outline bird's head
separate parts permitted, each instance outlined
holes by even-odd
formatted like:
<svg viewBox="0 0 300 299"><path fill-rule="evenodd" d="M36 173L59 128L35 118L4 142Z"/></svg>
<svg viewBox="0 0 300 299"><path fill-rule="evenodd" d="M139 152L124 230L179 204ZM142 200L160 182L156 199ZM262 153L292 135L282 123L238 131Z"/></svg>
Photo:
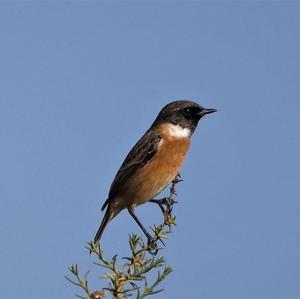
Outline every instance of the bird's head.
<svg viewBox="0 0 300 299"><path fill-rule="evenodd" d="M165 106L159 113L156 119L152 125L157 125L163 123L169 123L174 125L179 126L184 129L188 129L191 135L195 130L199 121L204 115L216 112L216 109L207 109L194 102L186 100L179 100L170 103Z"/></svg>

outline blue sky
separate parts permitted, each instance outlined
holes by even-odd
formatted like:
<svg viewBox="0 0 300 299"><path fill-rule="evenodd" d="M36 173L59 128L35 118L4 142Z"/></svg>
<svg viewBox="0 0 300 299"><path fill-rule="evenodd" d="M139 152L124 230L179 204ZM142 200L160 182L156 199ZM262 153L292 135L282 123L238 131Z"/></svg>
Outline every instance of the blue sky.
<svg viewBox="0 0 300 299"><path fill-rule="evenodd" d="M93 237L102 216L100 209L116 171L130 148L149 126L161 108L167 103L176 99L192 99L206 107L217 108L219 112L202 120L193 138L192 146L182 172L184 182L178 188L178 204L175 209L178 225L165 250L165 256L174 270L164 285L166 291L155 298L252 298L300 298L300 194L299 190L300 68L300 4L296 2L84 2L23 2L0 2L0 120L1 150L0 187L1 249L0 262L1 298L73 298L76 290L63 279L69 265L76 262L85 270L92 268L93 260L84 249L85 243ZM103 246L106 254L127 253L127 233L140 231L127 213L123 212L108 227L103 237ZM144 205L136 211L146 225L160 222L161 216L156 206ZM91 279L93 287L102 287L101 281Z"/></svg>

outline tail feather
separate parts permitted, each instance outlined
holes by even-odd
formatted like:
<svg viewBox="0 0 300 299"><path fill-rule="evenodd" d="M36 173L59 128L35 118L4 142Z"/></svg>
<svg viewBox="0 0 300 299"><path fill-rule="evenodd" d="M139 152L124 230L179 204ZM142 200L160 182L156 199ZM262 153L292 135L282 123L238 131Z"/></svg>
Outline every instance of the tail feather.
<svg viewBox="0 0 300 299"><path fill-rule="evenodd" d="M109 221L112 219L109 207L106 211L101 223L101 224L96 234L94 239L94 243L98 242L101 238L104 231Z"/></svg>
<svg viewBox="0 0 300 299"><path fill-rule="evenodd" d="M110 197L108 197L105 201L101 208L101 211L103 211L109 203L110 201Z"/></svg>

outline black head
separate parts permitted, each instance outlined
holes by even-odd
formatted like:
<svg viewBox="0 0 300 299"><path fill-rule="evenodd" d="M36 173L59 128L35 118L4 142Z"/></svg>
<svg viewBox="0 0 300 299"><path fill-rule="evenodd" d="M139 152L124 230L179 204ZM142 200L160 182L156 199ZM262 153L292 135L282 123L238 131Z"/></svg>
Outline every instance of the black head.
<svg viewBox="0 0 300 299"><path fill-rule="evenodd" d="M175 101L168 104L162 109L153 124L153 126L163 122L168 122L177 125L181 126L182 128L186 128L190 129L192 135L195 130L197 126L198 122L204 115L218 111L215 109L207 109L202 107L198 104L194 102L185 100L178 100L180 101Z"/></svg>

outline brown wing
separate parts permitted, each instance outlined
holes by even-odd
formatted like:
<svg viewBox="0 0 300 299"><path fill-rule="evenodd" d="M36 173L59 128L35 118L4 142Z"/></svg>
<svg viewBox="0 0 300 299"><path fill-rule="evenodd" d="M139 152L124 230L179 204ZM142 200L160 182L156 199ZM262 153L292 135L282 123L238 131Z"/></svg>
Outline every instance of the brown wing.
<svg viewBox="0 0 300 299"><path fill-rule="evenodd" d="M117 173L111 186L110 189L108 198L102 206L103 211L112 198L121 190L131 177L149 161L154 157L157 152L158 144L162 138L160 134L156 131L151 130L146 132L143 136L135 145L131 150L125 159Z"/></svg>

